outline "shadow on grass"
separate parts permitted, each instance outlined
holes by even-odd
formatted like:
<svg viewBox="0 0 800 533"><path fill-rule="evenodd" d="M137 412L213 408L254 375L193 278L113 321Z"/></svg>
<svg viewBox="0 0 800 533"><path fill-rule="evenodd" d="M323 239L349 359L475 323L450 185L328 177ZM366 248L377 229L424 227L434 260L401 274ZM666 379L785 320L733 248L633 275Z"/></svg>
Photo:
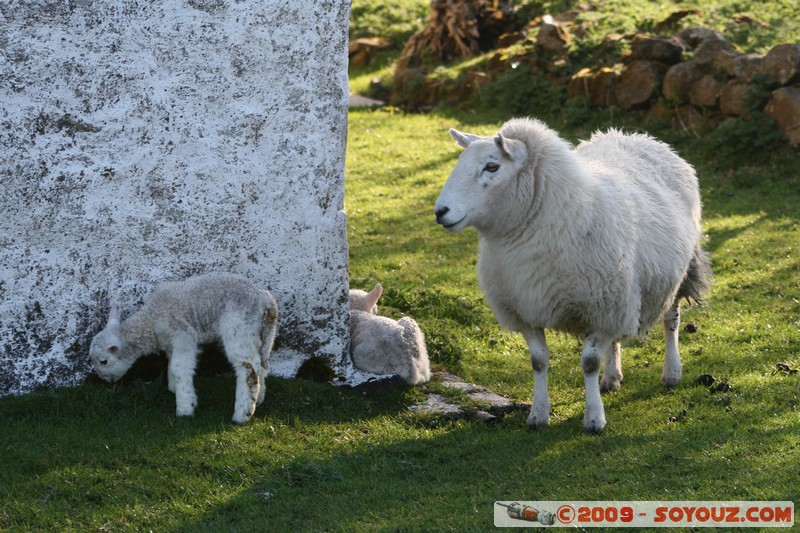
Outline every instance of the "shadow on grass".
<svg viewBox="0 0 800 533"><path fill-rule="evenodd" d="M792 428L799 429L796 419L788 429L767 424L737 426L736 419L721 406L679 424L658 423L645 434L628 433L620 420L599 438L582 434L579 417L571 417L541 431L525 431L523 414L516 415L495 426L455 422L429 439L409 440L371 446L355 443L353 452L333 454L331 458L290 461L265 475L224 505L206 511L203 517L185 528L260 528L306 530L428 530L432 529L487 530L492 527L494 500L671 500L678 499L743 500L751 499L798 500L800 492L785 493L797 471L789 472L781 449L791 446ZM754 405L756 419L771 423L777 417ZM791 457L799 456L796 436Z"/></svg>

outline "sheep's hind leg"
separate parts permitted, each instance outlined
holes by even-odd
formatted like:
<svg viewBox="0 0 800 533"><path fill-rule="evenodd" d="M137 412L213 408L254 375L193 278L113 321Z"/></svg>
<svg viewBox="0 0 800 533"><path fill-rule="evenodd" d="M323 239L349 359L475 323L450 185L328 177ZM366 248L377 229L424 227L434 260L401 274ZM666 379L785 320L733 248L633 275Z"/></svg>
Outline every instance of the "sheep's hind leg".
<svg viewBox="0 0 800 533"><path fill-rule="evenodd" d="M197 403L197 398L193 383L193 379L197 362L197 345L193 339L187 339L177 338L173 343L171 354L168 365L168 375L171 379L171 386L176 398L176 417L193 416Z"/></svg>
<svg viewBox="0 0 800 533"><path fill-rule="evenodd" d="M549 424L551 404L549 399L548 384L549 350L547 346L544 332L541 328L529 332L525 332L524 336L529 347L530 355L534 378L533 404L526 425L531 428L543 427Z"/></svg>
<svg viewBox="0 0 800 533"><path fill-rule="evenodd" d="M584 418L584 428L587 432L597 434L603 431L606 421L599 385L599 372L601 360L608 350L612 349L613 338L600 332L594 332L587 335L581 357L581 363L584 374L586 402Z"/></svg>
<svg viewBox="0 0 800 533"><path fill-rule="evenodd" d="M605 353L602 378L600 382L600 389L601 393L619 390L623 379L621 367L621 343L615 340Z"/></svg>
<svg viewBox="0 0 800 533"><path fill-rule="evenodd" d="M678 331L680 327L680 311L678 298L676 298L663 322L666 342L664 365L661 380L662 384L668 387L676 386L681 380L682 374L682 367L678 344Z"/></svg>

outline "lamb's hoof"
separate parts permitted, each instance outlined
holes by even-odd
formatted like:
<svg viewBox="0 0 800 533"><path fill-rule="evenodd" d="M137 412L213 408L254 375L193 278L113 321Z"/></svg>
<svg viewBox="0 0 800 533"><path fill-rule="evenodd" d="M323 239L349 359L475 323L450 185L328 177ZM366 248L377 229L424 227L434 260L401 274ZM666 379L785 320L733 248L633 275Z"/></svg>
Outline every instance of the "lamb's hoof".
<svg viewBox="0 0 800 533"><path fill-rule="evenodd" d="M675 387L680 384L681 379L681 375L680 373L676 375L662 375L661 382L664 387L671 388Z"/></svg>
<svg viewBox="0 0 800 533"><path fill-rule="evenodd" d="M194 414L194 409L193 407L190 409L179 409L181 408L176 409L176 417L192 417Z"/></svg>
<svg viewBox="0 0 800 533"><path fill-rule="evenodd" d="M621 380L614 378L603 378L600 383L600 392L603 393L612 392L616 392L620 390L621 386Z"/></svg>
<svg viewBox="0 0 800 533"><path fill-rule="evenodd" d="M253 409L249 409L245 413L241 414L234 413L232 420L233 423L239 424L243 424L249 421L254 413L254 405Z"/></svg>

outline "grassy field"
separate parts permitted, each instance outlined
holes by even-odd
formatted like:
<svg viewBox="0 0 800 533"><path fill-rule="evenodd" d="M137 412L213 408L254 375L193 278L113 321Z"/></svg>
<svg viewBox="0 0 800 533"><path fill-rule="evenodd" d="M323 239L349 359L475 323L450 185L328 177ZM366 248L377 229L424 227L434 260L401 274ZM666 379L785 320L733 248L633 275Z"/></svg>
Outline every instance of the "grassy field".
<svg viewBox="0 0 800 533"><path fill-rule="evenodd" d="M716 278L705 305L686 308L682 322L695 324L696 332L681 331L685 381L672 391L659 386L664 337L657 327L649 336L628 342L623 349L624 382L620 392L603 396L609 425L600 437L583 433L583 378L579 363L580 343L570 336L550 334L552 426L540 431L525 430L526 413L514 413L495 426L417 414L407 409L425 397L421 388L397 388L367 395L354 390L301 380L268 379L267 400L248 425L230 425L234 387L232 375L208 376L196 380L200 402L195 418L178 420L164 378L109 386L96 384L0 399L0 531L58 530L249 531L485 531L491 529L495 500L790 500L800 505L800 373L789 372L800 368L800 161L797 151L780 146L760 147L742 124L727 133L700 139L664 130L654 132L674 145L698 169L704 203L704 228ZM353 288L384 284L381 314L414 316L425 332L433 365L521 401L531 401L532 375L523 339L499 328L478 289L474 270L477 238L471 229L454 236L436 226L431 208L460 151L445 132L450 127L489 135L509 116L501 110L476 112L443 110L423 115L390 109L350 111L346 193ZM636 117L595 113L583 121L561 111L543 117L572 141L587 137L595 125L637 128ZM713 393L694 381L706 372L730 383L731 390Z"/></svg>

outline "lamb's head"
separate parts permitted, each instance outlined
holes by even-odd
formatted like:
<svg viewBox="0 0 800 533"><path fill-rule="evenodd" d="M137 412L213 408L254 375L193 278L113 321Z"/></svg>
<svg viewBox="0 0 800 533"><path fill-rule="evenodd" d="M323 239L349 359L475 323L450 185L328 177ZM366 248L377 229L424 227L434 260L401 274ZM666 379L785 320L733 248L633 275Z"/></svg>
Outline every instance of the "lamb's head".
<svg viewBox="0 0 800 533"><path fill-rule="evenodd" d="M514 185L525 163L528 151L525 144L519 140L507 138L500 134L490 137L481 137L451 129L449 134L464 150L443 188L434 206L437 222L449 231L458 232L471 225L479 229L491 226L493 219L502 218L503 213L497 212L498 205L497 200Z"/></svg>
<svg viewBox="0 0 800 533"><path fill-rule="evenodd" d="M368 293L362 290L355 289L349 291L349 308L352 310L356 310L366 312L372 314L377 314L377 303L382 293L382 287L380 284L376 284L372 291Z"/></svg>
<svg viewBox="0 0 800 533"><path fill-rule="evenodd" d="M131 363L122 358L124 351L124 344L119 333L120 322L118 309L116 305L112 304L108 322L105 328L94 337L90 345L90 357L96 372L105 381L114 382L123 376L131 366Z"/></svg>

